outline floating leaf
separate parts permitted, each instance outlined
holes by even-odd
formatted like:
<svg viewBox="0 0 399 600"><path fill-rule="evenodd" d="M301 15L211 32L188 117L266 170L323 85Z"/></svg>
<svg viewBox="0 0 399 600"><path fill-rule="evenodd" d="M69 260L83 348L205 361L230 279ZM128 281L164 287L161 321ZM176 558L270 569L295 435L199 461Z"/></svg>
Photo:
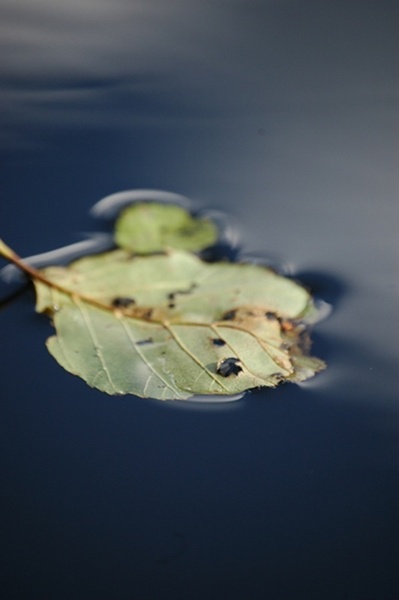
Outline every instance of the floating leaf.
<svg viewBox="0 0 399 600"><path fill-rule="evenodd" d="M302 320L313 311L312 301L307 291L298 284L263 267L250 264L206 263L190 252L174 250L166 254L136 257L122 249L80 259L65 267L50 267L37 271L26 265L3 243L0 247L2 255L16 263L32 277L37 293L37 311L50 314L57 334L47 341L48 350L65 369L81 377L90 385L111 394L130 394L161 399L185 399L196 394L229 395L262 386L273 387L285 380L298 381L308 378L324 367L324 362L303 354L302 348L306 340Z"/></svg>
<svg viewBox="0 0 399 600"><path fill-rule="evenodd" d="M143 254L158 252L168 248L182 249L195 252L216 244L218 236L217 226L210 219L192 216L188 211L178 205L157 203L136 203L123 210L115 223L115 240L117 245L132 252Z"/></svg>

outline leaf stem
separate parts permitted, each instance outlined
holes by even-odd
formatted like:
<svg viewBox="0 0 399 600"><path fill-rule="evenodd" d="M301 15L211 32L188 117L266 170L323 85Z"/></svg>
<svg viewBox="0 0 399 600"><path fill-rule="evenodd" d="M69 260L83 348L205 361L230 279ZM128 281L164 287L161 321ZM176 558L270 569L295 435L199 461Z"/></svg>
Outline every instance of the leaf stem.
<svg viewBox="0 0 399 600"><path fill-rule="evenodd" d="M0 255L12 263L26 274L30 279L39 281L45 285L62 293L74 299L77 298L100 309L114 313L117 318L125 317L160 325L171 332L170 327L172 324L168 320L162 318L147 317L148 307L134 307L134 310L130 309L128 315L121 309L114 310L115 308L96 299L67 288L49 279L39 270L29 265L8 246L0 239ZM196 326L201 327L206 326L216 330L217 327L225 327L246 332L259 341L258 336L251 331L241 326L237 323L225 321L216 321L212 323L193 322L179 321L178 325Z"/></svg>
<svg viewBox="0 0 399 600"><path fill-rule="evenodd" d="M96 300L77 293L57 283L50 280L37 269L28 264L0 239L0 255L12 263L26 274L30 279L38 281L49 287L69 296L73 298L75 296L96 306L99 308L112 310L110 307Z"/></svg>
<svg viewBox="0 0 399 600"><path fill-rule="evenodd" d="M114 308L95 299L81 294L67 288L49 279L39 270L28 264L0 239L0 255L25 273L30 279L38 281L49 287L58 291L72 298L78 298L98 308L112 312L116 312ZM151 322L157 322L153 319L145 318L141 315L134 315L133 313L132 317ZM144 312L142 308L140 312Z"/></svg>
<svg viewBox="0 0 399 600"><path fill-rule="evenodd" d="M46 279L38 270L28 264L20 257L8 246L0 238L0 255L7 260L12 263L21 270L32 279L36 279L48 285L54 285Z"/></svg>

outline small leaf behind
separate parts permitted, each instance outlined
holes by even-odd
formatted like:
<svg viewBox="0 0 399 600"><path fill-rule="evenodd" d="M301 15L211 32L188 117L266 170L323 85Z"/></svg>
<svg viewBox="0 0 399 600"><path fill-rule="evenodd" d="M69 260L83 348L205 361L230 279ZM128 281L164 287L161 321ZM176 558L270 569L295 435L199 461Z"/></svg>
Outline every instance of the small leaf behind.
<svg viewBox="0 0 399 600"><path fill-rule="evenodd" d="M132 252L140 254L147 254L162 251L168 248L182 249L195 252L214 245L218 238L218 231L214 222L206 218L194 217L186 210L178 205L155 203L136 203L122 211L115 225L115 241L118 246Z"/></svg>

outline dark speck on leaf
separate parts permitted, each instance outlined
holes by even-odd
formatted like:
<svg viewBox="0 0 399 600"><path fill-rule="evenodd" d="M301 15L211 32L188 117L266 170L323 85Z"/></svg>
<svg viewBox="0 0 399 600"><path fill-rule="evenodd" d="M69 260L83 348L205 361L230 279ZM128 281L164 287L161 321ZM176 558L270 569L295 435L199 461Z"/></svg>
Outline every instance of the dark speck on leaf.
<svg viewBox="0 0 399 600"><path fill-rule="evenodd" d="M167 297L168 297L169 300L174 300L176 295L178 294L185 295L191 294L193 291L197 286L194 282L193 284L191 284L190 288L186 289L178 290L177 291L173 293L169 293Z"/></svg>
<svg viewBox="0 0 399 600"><path fill-rule="evenodd" d="M133 298L125 297L115 297L112 301L112 306L116 308L126 308L134 304L135 304L135 300Z"/></svg>
<svg viewBox="0 0 399 600"><path fill-rule="evenodd" d="M212 342L215 346L223 346L227 343L225 341L220 338L214 338L213 337Z"/></svg>
<svg viewBox="0 0 399 600"><path fill-rule="evenodd" d="M173 302L169 302L168 304L168 308L172 309L175 308L175 303Z"/></svg>
<svg viewBox="0 0 399 600"><path fill-rule="evenodd" d="M285 379L283 375L280 373L275 373L270 376L270 377L274 379L275 383L281 383Z"/></svg>
<svg viewBox="0 0 399 600"><path fill-rule="evenodd" d="M144 339L136 342L136 345L140 345L139 346L148 344L153 343L153 339L150 337L151 338Z"/></svg>
<svg viewBox="0 0 399 600"><path fill-rule="evenodd" d="M240 359L234 357L230 357L223 360L217 367L217 373L223 377L227 377L231 375L238 375L238 373L242 371L242 367L238 364Z"/></svg>
<svg viewBox="0 0 399 600"><path fill-rule="evenodd" d="M222 317L222 320L226 321L233 320L235 320L234 319L236 315L236 310L229 310L231 311L227 311Z"/></svg>
<svg viewBox="0 0 399 600"><path fill-rule="evenodd" d="M269 320L276 320L277 318L275 313L271 311L269 311L265 313L265 317Z"/></svg>

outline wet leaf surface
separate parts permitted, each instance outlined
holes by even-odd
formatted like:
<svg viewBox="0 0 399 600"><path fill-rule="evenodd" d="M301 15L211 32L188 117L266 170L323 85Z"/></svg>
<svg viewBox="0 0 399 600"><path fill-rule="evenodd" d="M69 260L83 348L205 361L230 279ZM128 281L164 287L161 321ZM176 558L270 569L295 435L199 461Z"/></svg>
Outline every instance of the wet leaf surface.
<svg viewBox="0 0 399 600"><path fill-rule="evenodd" d="M195 217L182 207L174 204L152 203L135 203L122 211L115 224L115 242L120 247L141 254L152 253L162 251L168 247L193 251L198 251L213 245L217 241L218 235L217 227L209 218Z"/></svg>
<svg viewBox="0 0 399 600"><path fill-rule="evenodd" d="M129 394L160 399L185 399L195 395L232 395L257 387L273 387L284 381L302 381L325 367L323 362L306 354L310 343L303 322L315 311L309 292L295 282L259 265L223 262L207 263L191 252L176 249L157 254L136 256L126 249L117 249L101 254L82 258L65 267L49 267L37 271L24 265L4 243L0 248L1 254L27 271L34 283L37 295L36 311L50 315L56 332L47 342L48 350L66 370L82 378L91 386L110 394Z"/></svg>

